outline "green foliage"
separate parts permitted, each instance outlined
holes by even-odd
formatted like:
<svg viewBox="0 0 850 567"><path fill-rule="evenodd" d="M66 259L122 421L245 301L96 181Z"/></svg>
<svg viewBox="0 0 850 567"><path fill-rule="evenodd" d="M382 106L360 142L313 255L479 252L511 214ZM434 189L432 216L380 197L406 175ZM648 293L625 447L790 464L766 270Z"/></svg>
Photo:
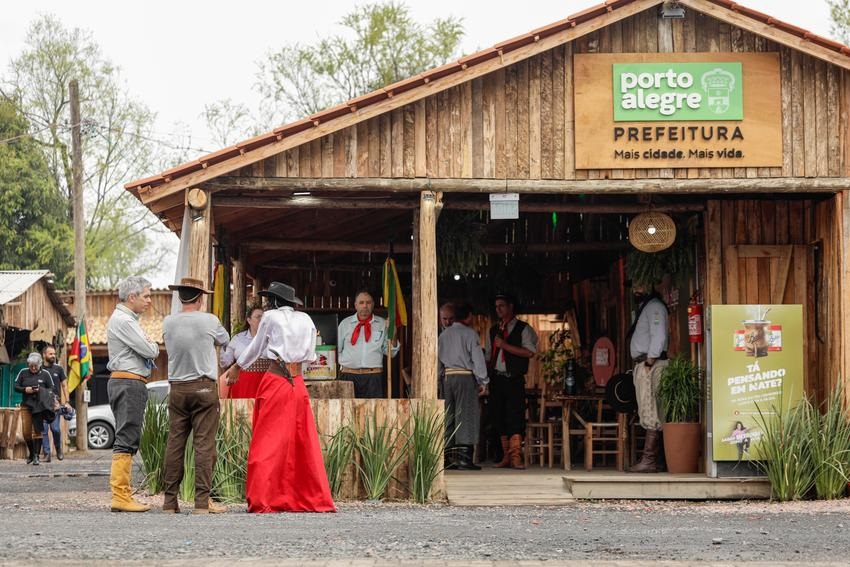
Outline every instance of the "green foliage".
<svg viewBox="0 0 850 567"><path fill-rule="evenodd" d="M831 25L831 33L842 42L846 44L850 43L850 0L826 0L830 10L830 15L832 20Z"/></svg>
<svg viewBox="0 0 850 567"><path fill-rule="evenodd" d="M658 388L658 396L665 413L665 421L672 423L691 423L699 421L699 414L701 395L701 371L693 362L680 355L670 360L667 366L663 369Z"/></svg>
<svg viewBox="0 0 850 567"><path fill-rule="evenodd" d="M420 402L413 410L410 418L412 429L410 440L410 454L409 461L412 486L411 491L415 501L419 503L426 503L429 499L433 483L437 476L443 469L443 441L445 429L445 423L442 414ZM449 437L454 436L455 430Z"/></svg>
<svg viewBox="0 0 850 567"><path fill-rule="evenodd" d="M486 237L486 226L480 221L479 213L464 211L446 210L441 212L436 228L437 269L440 276L450 277L457 273L462 275L475 272L480 268L486 259L483 247L483 243Z"/></svg>
<svg viewBox="0 0 850 567"><path fill-rule="evenodd" d="M251 439L251 426L249 417L234 410L232 405L228 404L220 419L216 437L216 444L217 458L213 474L212 494L219 500L226 502L241 502L245 500L246 494L247 467L248 455Z"/></svg>
<svg viewBox="0 0 850 567"><path fill-rule="evenodd" d="M695 247L697 240L698 216L691 216L684 225L678 223L676 239L669 248L655 253L648 253L633 249L629 250L626 259L626 274L632 281L632 285L640 285L648 287L661 281L666 274L672 275L675 281L680 287L686 284L688 279L693 274L695 265Z"/></svg>
<svg viewBox="0 0 850 567"><path fill-rule="evenodd" d="M184 471L182 480L179 489L178 495L180 499L186 502L193 502L195 497L195 455L193 437L193 433L190 433L186 443L184 457Z"/></svg>
<svg viewBox="0 0 850 567"><path fill-rule="evenodd" d="M156 149L150 139L154 113L130 98L115 66L107 60L89 33L79 29L67 30L56 17L48 15L35 20L28 31L24 50L10 64L8 73L0 81L0 98L13 106L25 119L35 146L41 151L46 168L39 168L37 187L45 185L52 188L55 201L51 210L59 226L57 231L46 230L33 239L33 245L58 258L41 258L43 264L51 265L60 287L71 288L73 239L70 225L72 214L71 191L72 184L70 115L68 85L71 79L79 80L83 136L84 196L86 212L86 235L87 285L91 287L112 287L123 277L157 269L165 252L153 246L150 239L152 230L164 230L156 218L121 187L126 180L150 174L151 169L167 165L156 161Z"/></svg>
<svg viewBox="0 0 850 567"><path fill-rule="evenodd" d="M567 329L562 329L551 332L549 342L550 348L538 355L543 370L544 378L549 385L557 385L562 384L567 363L568 360L575 358L575 355L570 338L570 331Z"/></svg>
<svg viewBox="0 0 850 567"><path fill-rule="evenodd" d="M164 489L164 466L167 440L169 429L169 417L166 401L149 398L146 405L142 427L139 451L142 461L145 474L143 485L149 493L156 494Z"/></svg>
<svg viewBox="0 0 850 567"><path fill-rule="evenodd" d="M351 427L346 425L341 427L335 434L322 440L323 459L332 495L334 499L338 498L345 471L352 460L354 449L357 443L357 438Z"/></svg>
<svg viewBox="0 0 850 567"><path fill-rule="evenodd" d="M407 449L410 442L409 438L402 440L404 432L394 425L378 424L376 416L372 414L366 421L366 426L357 441L357 447L360 459L356 464L367 493L367 498L371 500L379 500L384 497L388 483L406 455Z"/></svg>
<svg viewBox="0 0 850 567"><path fill-rule="evenodd" d="M793 407L782 411L772 406L772 414L764 413L757 403L758 417L763 434L756 446L755 454L759 460L758 464L769 480L773 496L780 501L785 501L802 499L810 492L815 482L815 467L813 459L810 430L816 411L807 399L803 399Z"/></svg>
<svg viewBox="0 0 850 567"><path fill-rule="evenodd" d="M289 45L269 55L262 64L257 83L268 115L279 114L280 107L288 110L286 118L305 116L443 64L455 56L463 33L461 21L452 17L437 19L425 26L413 20L408 7L400 3L392 1L358 6L341 20L345 34L324 38L311 45Z"/></svg>
<svg viewBox="0 0 850 567"><path fill-rule="evenodd" d="M844 391L843 387L838 387L828 397L821 412L811 411L812 422L808 428L811 441L811 450L815 473L814 487L817 499L834 499L844 497L850 477L850 416L843 406Z"/></svg>
<svg viewBox="0 0 850 567"><path fill-rule="evenodd" d="M47 164L39 146L28 135L28 125L25 119L10 101L0 99L0 139L13 141L0 145L0 253L0 269L48 269L55 274L63 274L73 269L70 244L71 232L61 194L52 182Z"/></svg>

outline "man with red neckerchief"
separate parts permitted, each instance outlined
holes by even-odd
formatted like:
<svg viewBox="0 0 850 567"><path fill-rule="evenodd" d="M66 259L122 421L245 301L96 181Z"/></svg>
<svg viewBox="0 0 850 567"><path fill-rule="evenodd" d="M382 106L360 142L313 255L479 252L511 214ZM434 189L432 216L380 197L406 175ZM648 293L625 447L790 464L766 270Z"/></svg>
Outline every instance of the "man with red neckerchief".
<svg viewBox="0 0 850 567"><path fill-rule="evenodd" d="M353 382L356 398L380 398L384 396L383 387L383 357L390 353L394 358L399 350L398 340L394 338L392 346L388 343L387 320L373 314L374 300L371 294L365 290L358 293L355 298L356 314L344 319L338 327L338 356L340 368L339 379Z"/></svg>

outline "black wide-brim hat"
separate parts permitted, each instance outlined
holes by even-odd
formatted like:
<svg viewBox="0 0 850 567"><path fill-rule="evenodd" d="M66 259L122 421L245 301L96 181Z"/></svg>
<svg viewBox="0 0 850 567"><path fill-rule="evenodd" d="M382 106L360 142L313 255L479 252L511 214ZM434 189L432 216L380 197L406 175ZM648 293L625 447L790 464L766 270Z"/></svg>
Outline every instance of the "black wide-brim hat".
<svg viewBox="0 0 850 567"><path fill-rule="evenodd" d="M259 296L270 297L272 296L299 305L303 305L303 302L295 295L295 291L293 287L280 282L271 282L268 289L258 293Z"/></svg>
<svg viewBox="0 0 850 567"><path fill-rule="evenodd" d="M633 412L637 410L637 404L636 393L633 378L630 373L621 373L614 376L607 382L605 392L606 399L610 405L616 412L625 413Z"/></svg>

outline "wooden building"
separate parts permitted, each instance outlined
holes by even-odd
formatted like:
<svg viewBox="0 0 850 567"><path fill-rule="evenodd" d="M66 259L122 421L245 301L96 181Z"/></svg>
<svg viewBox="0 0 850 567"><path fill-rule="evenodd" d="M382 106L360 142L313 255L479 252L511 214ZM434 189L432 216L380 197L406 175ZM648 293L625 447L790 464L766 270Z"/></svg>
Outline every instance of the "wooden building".
<svg viewBox="0 0 850 567"><path fill-rule="evenodd" d="M442 295L465 296L482 293L475 282L506 270L538 279L540 294L528 302L534 314L561 313L570 300L585 307L583 326L591 336L607 332L624 352L623 337L629 316L624 305L622 262L628 244L627 223L634 214L652 210L695 219L698 261L691 278L707 306L731 303L792 303L804 305L806 391L820 397L850 372L850 127L850 48L726 0L681 0L683 19L661 17L661 0L610 0L568 18L148 178L125 186L177 233L187 213L191 219L191 275L210 281L213 254L233 265L234 314L243 310L248 281L258 288L273 280L292 282L313 308L345 309L355 289L376 282L390 242L400 265L409 267L413 317L411 349L415 398L435 398L438 279ZM436 225L440 211L475 211L486 222L487 194L520 193L520 220L485 223L485 268L462 276L460 282L437 276ZM703 83L705 105L700 107L687 94L688 81L658 71L657 65L717 67ZM665 100L674 106L644 118L621 118L616 109L657 111ZM722 120L704 113L728 111L739 113ZM670 100L649 93L667 88ZM656 69L645 75L628 69Z"/></svg>

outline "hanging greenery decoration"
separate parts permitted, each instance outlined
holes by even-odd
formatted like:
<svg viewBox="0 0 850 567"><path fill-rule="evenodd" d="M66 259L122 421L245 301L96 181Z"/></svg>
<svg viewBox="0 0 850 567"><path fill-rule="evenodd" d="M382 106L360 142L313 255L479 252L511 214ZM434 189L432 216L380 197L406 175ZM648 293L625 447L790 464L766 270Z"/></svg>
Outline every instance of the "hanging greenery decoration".
<svg viewBox="0 0 850 567"><path fill-rule="evenodd" d="M486 238L486 226L481 220L479 213L471 211L443 210L440 214L436 227L438 275L444 277L459 274L463 275L478 271L485 261L486 257L483 247L483 243Z"/></svg>
<svg viewBox="0 0 850 567"><path fill-rule="evenodd" d="M671 246L661 251L653 253L642 252L636 249L630 250L626 258L626 275L632 280L632 284L648 286L659 282L665 274L670 274L678 285L685 286L695 267L695 250L699 217L695 215L690 217L683 223L684 227L677 231L676 239Z"/></svg>

